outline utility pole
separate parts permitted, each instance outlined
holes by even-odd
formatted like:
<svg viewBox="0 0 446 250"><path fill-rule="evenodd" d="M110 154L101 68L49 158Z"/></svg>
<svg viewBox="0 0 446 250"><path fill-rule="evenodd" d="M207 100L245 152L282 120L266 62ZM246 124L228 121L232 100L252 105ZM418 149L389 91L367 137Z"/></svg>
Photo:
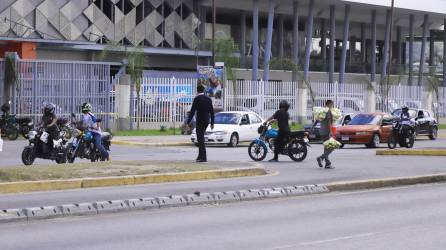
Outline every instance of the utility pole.
<svg viewBox="0 0 446 250"><path fill-rule="evenodd" d="M213 15L212 32L212 61L214 67L215 65L215 35L216 17L216 0L213 0L212 3L213 11Z"/></svg>

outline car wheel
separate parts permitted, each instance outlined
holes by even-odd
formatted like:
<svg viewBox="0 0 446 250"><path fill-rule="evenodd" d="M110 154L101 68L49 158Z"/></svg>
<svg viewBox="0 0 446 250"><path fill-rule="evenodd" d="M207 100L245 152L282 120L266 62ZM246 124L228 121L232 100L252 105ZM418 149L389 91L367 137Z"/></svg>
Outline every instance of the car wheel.
<svg viewBox="0 0 446 250"><path fill-rule="evenodd" d="M437 127L433 127L429 135L429 139L432 140L436 140L438 136L438 129Z"/></svg>
<svg viewBox="0 0 446 250"><path fill-rule="evenodd" d="M237 146L239 142L239 138L237 134L238 133L233 133L230 138L230 142L228 144L229 147L235 147Z"/></svg>
<svg viewBox="0 0 446 250"><path fill-rule="evenodd" d="M380 138L378 134L374 134L372 139L371 143L366 145L367 148L377 148L379 146L380 142Z"/></svg>

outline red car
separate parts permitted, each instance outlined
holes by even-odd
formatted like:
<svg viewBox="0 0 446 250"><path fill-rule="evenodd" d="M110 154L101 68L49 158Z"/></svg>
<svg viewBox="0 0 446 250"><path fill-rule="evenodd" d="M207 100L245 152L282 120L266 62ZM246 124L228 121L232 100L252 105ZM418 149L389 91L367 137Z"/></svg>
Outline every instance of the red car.
<svg viewBox="0 0 446 250"><path fill-rule="evenodd" d="M374 148L378 147L380 143L384 143L388 142L390 136L392 131L392 123L393 119L391 115L384 113L358 113L346 126L338 127L337 129L336 136L337 140L343 144L364 144L368 148Z"/></svg>

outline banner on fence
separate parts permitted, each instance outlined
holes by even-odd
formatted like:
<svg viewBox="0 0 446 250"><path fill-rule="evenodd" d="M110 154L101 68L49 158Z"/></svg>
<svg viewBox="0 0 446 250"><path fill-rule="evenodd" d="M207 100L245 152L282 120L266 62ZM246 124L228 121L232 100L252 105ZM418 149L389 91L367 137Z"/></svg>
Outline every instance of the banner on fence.
<svg viewBox="0 0 446 250"><path fill-rule="evenodd" d="M224 64L216 64L219 65L214 67L210 66L197 66L198 82L206 87L206 93L212 100L214 109L218 112L223 110L224 106L223 100L223 96L224 68Z"/></svg>

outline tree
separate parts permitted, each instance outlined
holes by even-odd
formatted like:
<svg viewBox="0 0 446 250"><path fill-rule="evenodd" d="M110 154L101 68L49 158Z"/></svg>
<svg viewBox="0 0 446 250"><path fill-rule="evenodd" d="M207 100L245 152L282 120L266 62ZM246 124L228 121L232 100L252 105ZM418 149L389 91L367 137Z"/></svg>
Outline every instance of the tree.
<svg viewBox="0 0 446 250"><path fill-rule="evenodd" d="M141 86L141 82L143 74L144 69L147 62L142 46L134 46L129 48L125 46L125 51L123 57L127 62L126 68L126 72L130 75L130 78L135 87L136 91L136 99L137 107L136 105L137 123L137 129L140 129L141 111L141 98L140 94ZM112 51L120 51L121 47L119 42L112 41L108 41L105 49L101 52L99 56L100 60L106 59Z"/></svg>
<svg viewBox="0 0 446 250"><path fill-rule="evenodd" d="M234 80L233 68L237 68L240 67L240 59L234 55L239 51L238 46L237 46L232 38L228 38L230 39L219 39L215 42L216 56L216 61L223 62L224 62L226 70L228 80Z"/></svg>
<svg viewBox="0 0 446 250"><path fill-rule="evenodd" d="M426 77L428 83L430 88L434 91L435 96L436 100L436 105L434 105L434 110L435 116L438 121L439 118L439 107L438 103L440 99L439 90L440 87L442 87L442 83L443 84L440 78L441 77L436 74L436 66L429 66L429 73Z"/></svg>
<svg viewBox="0 0 446 250"><path fill-rule="evenodd" d="M18 101L18 113L22 113L21 107L20 103L22 99L21 96L22 95L21 90L21 86L20 81L17 81L18 79L17 71L16 66L16 55L11 53L6 56L5 61L5 75L4 79L6 86L11 86L16 88L16 92L19 96L18 100L16 100L16 102Z"/></svg>

